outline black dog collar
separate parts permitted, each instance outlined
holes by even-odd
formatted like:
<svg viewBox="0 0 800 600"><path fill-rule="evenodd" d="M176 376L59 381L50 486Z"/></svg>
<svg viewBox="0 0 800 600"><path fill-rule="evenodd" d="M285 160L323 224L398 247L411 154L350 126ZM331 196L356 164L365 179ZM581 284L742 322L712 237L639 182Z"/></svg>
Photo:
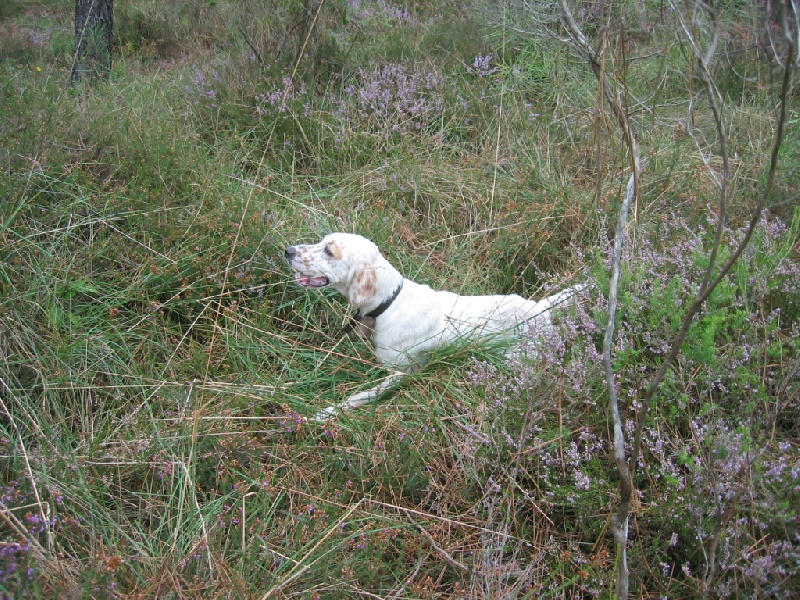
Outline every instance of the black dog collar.
<svg viewBox="0 0 800 600"><path fill-rule="evenodd" d="M351 317L351 321L342 328L345 334L352 332L357 325L364 322L368 319L374 320L385 312L398 296L403 287L403 281L402 279L399 285L390 297L385 300L373 310L363 316L357 312Z"/></svg>

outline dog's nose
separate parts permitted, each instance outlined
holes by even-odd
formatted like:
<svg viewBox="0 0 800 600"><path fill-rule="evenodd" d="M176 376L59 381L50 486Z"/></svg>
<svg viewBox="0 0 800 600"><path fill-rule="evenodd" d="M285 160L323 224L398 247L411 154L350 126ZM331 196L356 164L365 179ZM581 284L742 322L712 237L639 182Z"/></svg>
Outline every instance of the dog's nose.
<svg viewBox="0 0 800 600"><path fill-rule="evenodd" d="M291 261L296 255L296 249L294 246L290 246L285 249L285 256L286 260Z"/></svg>

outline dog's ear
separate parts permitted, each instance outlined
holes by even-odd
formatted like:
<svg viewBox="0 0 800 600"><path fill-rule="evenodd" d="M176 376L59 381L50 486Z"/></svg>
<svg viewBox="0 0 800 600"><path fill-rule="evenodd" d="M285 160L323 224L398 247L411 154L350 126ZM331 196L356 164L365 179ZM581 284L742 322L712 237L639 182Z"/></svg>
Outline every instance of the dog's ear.
<svg viewBox="0 0 800 600"><path fill-rule="evenodd" d="M363 305L375 296L378 290L378 284L376 271L374 266L370 263L365 262L355 269L349 280L347 288L347 297L351 306L358 307Z"/></svg>

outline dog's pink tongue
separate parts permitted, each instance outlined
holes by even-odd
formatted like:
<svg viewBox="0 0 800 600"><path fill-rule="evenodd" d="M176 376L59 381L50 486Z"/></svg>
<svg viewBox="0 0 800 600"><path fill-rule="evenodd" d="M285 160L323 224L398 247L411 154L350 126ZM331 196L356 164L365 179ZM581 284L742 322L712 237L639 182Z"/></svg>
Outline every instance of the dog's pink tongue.
<svg viewBox="0 0 800 600"><path fill-rule="evenodd" d="M323 287L328 285L328 280L324 277L317 277L303 276L298 274L295 279L296 283L304 287Z"/></svg>

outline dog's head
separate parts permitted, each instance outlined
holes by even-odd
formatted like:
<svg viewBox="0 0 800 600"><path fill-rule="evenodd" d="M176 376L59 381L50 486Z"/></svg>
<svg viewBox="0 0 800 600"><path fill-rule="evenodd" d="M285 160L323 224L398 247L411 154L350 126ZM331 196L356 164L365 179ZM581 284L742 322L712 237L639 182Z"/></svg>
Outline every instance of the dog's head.
<svg viewBox="0 0 800 600"><path fill-rule="evenodd" d="M322 288L330 285L345 295L352 306L361 307L379 294L379 270L389 266L374 243L359 235L343 233L331 233L316 244L288 246L285 251L286 259L295 271L295 282L302 287L311 288Z"/></svg>

